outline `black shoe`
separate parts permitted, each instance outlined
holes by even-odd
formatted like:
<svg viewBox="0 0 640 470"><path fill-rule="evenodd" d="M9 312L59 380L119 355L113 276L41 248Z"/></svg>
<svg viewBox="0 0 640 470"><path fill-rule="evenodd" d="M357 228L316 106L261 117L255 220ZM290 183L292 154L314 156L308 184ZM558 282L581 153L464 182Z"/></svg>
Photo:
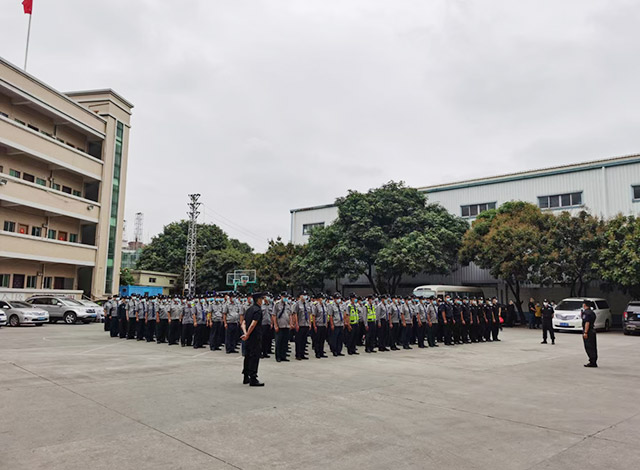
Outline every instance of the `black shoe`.
<svg viewBox="0 0 640 470"><path fill-rule="evenodd" d="M403 349L407 350L412 349L410 346L403 346Z"/></svg>
<svg viewBox="0 0 640 470"><path fill-rule="evenodd" d="M555 345L555 340L552 340L552 343L550 344Z"/></svg>
<svg viewBox="0 0 640 470"><path fill-rule="evenodd" d="M502 340L498 339L495 339L494 341L498 341L498 342Z"/></svg>
<svg viewBox="0 0 640 470"><path fill-rule="evenodd" d="M249 384L252 387L261 387L265 385L264 383L258 381L257 378L256 379L252 379Z"/></svg>
<svg viewBox="0 0 640 470"><path fill-rule="evenodd" d="M391 348L392 351L396 351L400 349L395 346L394 346L392 347Z"/></svg>
<svg viewBox="0 0 640 470"><path fill-rule="evenodd" d="M309 360L309 357L305 356L304 356L300 359L305 360Z"/></svg>
<svg viewBox="0 0 640 470"><path fill-rule="evenodd" d="M587 363L589 364L585 364L584 367L591 368L596 368L598 367L597 364Z"/></svg>
<svg viewBox="0 0 640 470"><path fill-rule="evenodd" d="M543 344L547 344L547 342L548 341L544 340L540 343Z"/></svg>
<svg viewBox="0 0 640 470"><path fill-rule="evenodd" d="M244 374L243 384L248 384L250 383L250 379L249 376L245 375Z"/></svg>
<svg viewBox="0 0 640 470"><path fill-rule="evenodd" d="M294 358L299 361L300 361L303 359L299 357Z"/></svg>
<svg viewBox="0 0 640 470"><path fill-rule="evenodd" d="M344 356L346 355L342 353L338 353L337 355L338 357L343 356Z"/></svg>
<svg viewBox="0 0 640 470"><path fill-rule="evenodd" d="M339 355L337 353L333 353L333 356L336 357Z"/></svg>
<svg viewBox="0 0 640 470"><path fill-rule="evenodd" d="M426 346L422 345L421 347L419 344L418 348L426 348Z"/></svg>

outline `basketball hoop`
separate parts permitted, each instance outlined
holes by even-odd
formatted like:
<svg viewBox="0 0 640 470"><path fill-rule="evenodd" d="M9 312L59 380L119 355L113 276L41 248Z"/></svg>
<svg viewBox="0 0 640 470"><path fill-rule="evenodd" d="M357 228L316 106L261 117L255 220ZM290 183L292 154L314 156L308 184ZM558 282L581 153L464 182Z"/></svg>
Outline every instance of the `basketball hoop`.
<svg viewBox="0 0 640 470"><path fill-rule="evenodd" d="M249 280L249 276L244 275L242 276L241 277L241 283L244 288L247 284Z"/></svg>

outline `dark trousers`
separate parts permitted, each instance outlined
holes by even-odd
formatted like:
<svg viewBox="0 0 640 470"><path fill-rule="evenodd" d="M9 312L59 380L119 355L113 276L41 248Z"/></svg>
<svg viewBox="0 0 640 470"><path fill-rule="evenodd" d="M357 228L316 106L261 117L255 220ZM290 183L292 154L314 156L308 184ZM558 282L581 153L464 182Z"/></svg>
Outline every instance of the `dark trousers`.
<svg viewBox="0 0 640 470"><path fill-rule="evenodd" d="M501 325L499 321L499 320L492 323L492 327L491 331L492 333L492 337L494 341L498 341L498 338Z"/></svg>
<svg viewBox="0 0 640 470"><path fill-rule="evenodd" d="M196 324L194 334L193 347L197 349L200 348L204 347L204 343L206 331L206 325L204 324Z"/></svg>
<svg viewBox="0 0 640 470"><path fill-rule="evenodd" d="M261 353L261 346L260 341L253 340L252 342L245 347L243 374L249 378L253 380L257 380L258 369Z"/></svg>
<svg viewBox="0 0 640 470"><path fill-rule="evenodd" d="M447 323L442 325L443 329L443 338L444 344L448 345L453 344L452 327L452 321L448 319L447 318Z"/></svg>
<svg viewBox="0 0 640 470"><path fill-rule="evenodd" d="M468 326L469 338L471 342L477 342L477 325L478 321L477 318L470 320L472 321Z"/></svg>
<svg viewBox="0 0 640 470"><path fill-rule="evenodd" d="M454 344L455 343L461 342L461 322L460 320L456 318L454 323L451 326Z"/></svg>
<svg viewBox="0 0 640 470"><path fill-rule="evenodd" d="M317 326L317 332L315 332L315 354L317 358L325 354L324 348L325 350L325 343L327 336L327 326Z"/></svg>
<svg viewBox="0 0 640 470"><path fill-rule="evenodd" d="M465 323L460 325L460 334L461 340L464 344L469 342L469 322L470 320L465 318Z"/></svg>
<svg viewBox="0 0 640 470"><path fill-rule="evenodd" d="M485 323L484 328L484 337L486 341L490 341L493 327L493 323L490 319Z"/></svg>
<svg viewBox="0 0 640 470"><path fill-rule="evenodd" d="M425 347L424 341L425 337L426 328L426 324L427 323L423 322L417 326L416 334L418 346L422 348Z"/></svg>
<svg viewBox="0 0 640 470"><path fill-rule="evenodd" d="M543 333L543 341L546 341L548 332L549 332L551 340L555 342L555 334L553 326L553 322L552 318L547 318L549 319L543 319L542 327Z"/></svg>
<svg viewBox="0 0 640 470"><path fill-rule="evenodd" d="M119 332L119 337L122 338L126 338L127 334L127 318L125 313L120 314L119 312L118 316Z"/></svg>
<svg viewBox="0 0 640 470"><path fill-rule="evenodd" d="M335 326L331 333L330 340L331 349L334 355L341 354L343 347L343 340L344 326Z"/></svg>
<svg viewBox="0 0 640 470"><path fill-rule="evenodd" d="M181 328L180 320L176 319L171 321L169 327L168 339L168 343L172 345L178 343L180 335L180 326Z"/></svg>
<svg viewBox="0 0 640 470"><path fill-rule="evenodd" d="M150 342L154 340L156 325L156 321L155 319L153 320L148 320L146 326L146 338L147 342Z"/></svg>
<svg viewBox="0 0 640 470"><path fill-rule="evenodd" d="M191 322L186 324L182 324L181 334L180 341L182 346L190 346L192 345L194 326Z"/></svg>
<svg viewBox="0 0 640 470"><path fill-rule="evenodd" d="M376 327L377 325L376 321L368 321L367 324L365 348L366 351L373 351L375 344L377 333Z"/></svg>
<svg viewBox="0 0 640 470"><path fill-rule="evenodd" d="M417 339L417 326L418 328L417 322L417 318L414 316L412 319L413 322L411 327L410 340L410 344L415 344Z"/></svg>
<svg viewBox="0 0 640 470"><path fill-rule="evenodd" d="M386 319L381 319L379 323L379 327L377 329L377 345L379 350L383 351L387 349L388 341L388 336L389 332L388 323Z"/></svg>
<svg viewBox="0 0 640 470"><path fill-rule="evenodd" d="M210 329L209 340L209 345L211 350L219 350L221 346L224 341L224 329L222 321L213 321Z"/></svg>
<svg viewBox="0 0 640 470"><path fill-rule="evenodd" d="M411 334L412 330L412 324L408 324L405 326L403 326L402 333L402 345L404 348L409 347Z"/></svg>
<svg viewBox="0 0 640 470"><path fill-rule="evenodd" d="M232 353L230 352L236 351L237 342L237 338L238 324L236 323L227 323L226 333L225 338L225 348L227 353Z"/></svg>
<svg viewBox="0 0 640 470"><path fill-rule="evenodd" d="M589 359L589 363L593 365L597 365L597 361L598 357L597 349L596 332L591 328L585 340L583 337L584 347Z"/></svg>
<svg viewBox="0 0 640 470"><path fill-rule="evenodd" d="M157 342L160 343L164 343L166 342L168 327L168 319L161 319L158 321L157 328Z"/></svg>
<svg viewBox="0 0 640 470"><path fill-rule="evenodd" d="M431 347L435 347L436 343L435 342L435 331L438 325L439 324L432 324L430 327L427 323L426 326L426 334L428 345Z"/></svg>
<svg viewBox="0 0 640 470"><path fill-rule="evenodd" d="M394 323L392 322L390 326L389 333L389 342L391 349L397 349L398 341L399 340L400 324L398 323Z"/></svg>
<svg viewBox="0 0 640 470"><path fill-rule="evenodd" d="M145 339L145 323L144 319L139 319L141 320L136 320L136 338L137 340L141 340Z"/></svg>
<svg viewBox="0 0 640 470"><path fill-rule="evenodd" d="M275 335L275 352L276 360L279 361L283 360L287 358L287 353L289 338L289 328L279 328Z"/></svg>
<svg viewBox="0 0 640 470"><path fill-rule="evenodd" d="M357 341L359 333L359 324L350 324L351 328L347 330L347 350L349 354L354 354L357 350Z"/></svg>
<svg viewBox="0 0 640 470"><path fill-rule="evenodd" d="M262 331L262 345L261 347L262 351L262 355L265 356L272 354L272 349L273 331L274 331L271 324L267 324L265 325L261 325Z"/></svg>
<svg viewBox="0 0 640 470"><path fill-rule="evenodd" d="M363 346L363 339L365 336L366 330L364 322L359 322L357 328L358 332L357 337L357 345L359 346Z"/></svg>
<svg viewBox="0 0 640 470"><path fill-rule="evenodd" d="M116 337L118 336L119 328L119 320L117 316L112 316L110 319L110 337Z"/></svg>
<svg viewBox="0 0 640 470"><path fill-rule="evenodd" d="M110 331L110 323L111 323L109 315L104 315L104 330L105 332Z"/></svg>
<svg viewBox="0 0 640 470"><path fill-rule="evenodd" d="M128 326L127 339L134 339L136 330L136 326L137 326L135 317L131 318L131 316L128 320Z"/></svg>
<svg viewBox="0 0 640 470"><path fill-rule="evenodd" d="M295 342L296 352L296 358L301 358L307 356L307 338L309 331L309 326L300 326L296 332Z"/></svg>

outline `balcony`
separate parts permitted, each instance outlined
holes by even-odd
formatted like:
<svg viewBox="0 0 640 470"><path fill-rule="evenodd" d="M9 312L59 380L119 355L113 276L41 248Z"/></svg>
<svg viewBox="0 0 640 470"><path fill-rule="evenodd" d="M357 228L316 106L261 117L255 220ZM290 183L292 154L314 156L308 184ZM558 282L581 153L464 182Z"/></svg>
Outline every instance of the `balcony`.
<svg viewBox="0 0 640 470"><path fill-rule="evenodd" d="M68 264L84 266L94 266L97 248L93 246L47 239L9 232L0 231L0 258L7 258L29 260L40 262Z"/></svg>
<svg viewBox="0 0 640 470"><path fill-rule="evenodd" d="M100 215L100 204L89 200L67 194L60 191L33 183L5 174L0 174L0 202L5 206L24 206L41 210L48 214L57 215L62 215L87 222L98 223Z"/></svg>
<svg viewBox="0 0 640 470"><path fill-rule="evenodd" d="M54 139L0 115L0 143L5 145L13 151L21 152L30 155L47 163L53 168L63 168L89 178L97 180L101 180L103 162L79 150L74 149Z"/></svg>

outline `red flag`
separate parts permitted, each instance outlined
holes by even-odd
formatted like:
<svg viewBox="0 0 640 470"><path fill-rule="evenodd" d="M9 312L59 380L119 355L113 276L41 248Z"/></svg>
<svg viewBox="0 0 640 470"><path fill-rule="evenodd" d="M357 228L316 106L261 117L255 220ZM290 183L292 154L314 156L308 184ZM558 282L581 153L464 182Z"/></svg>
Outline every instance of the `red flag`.
<svg viewBox="0 0 640 470"><path fill-rule="evenodd" d="M32 14L33 0L23 0L22 3L24 9L24 13L27 14Z"/></svg>

